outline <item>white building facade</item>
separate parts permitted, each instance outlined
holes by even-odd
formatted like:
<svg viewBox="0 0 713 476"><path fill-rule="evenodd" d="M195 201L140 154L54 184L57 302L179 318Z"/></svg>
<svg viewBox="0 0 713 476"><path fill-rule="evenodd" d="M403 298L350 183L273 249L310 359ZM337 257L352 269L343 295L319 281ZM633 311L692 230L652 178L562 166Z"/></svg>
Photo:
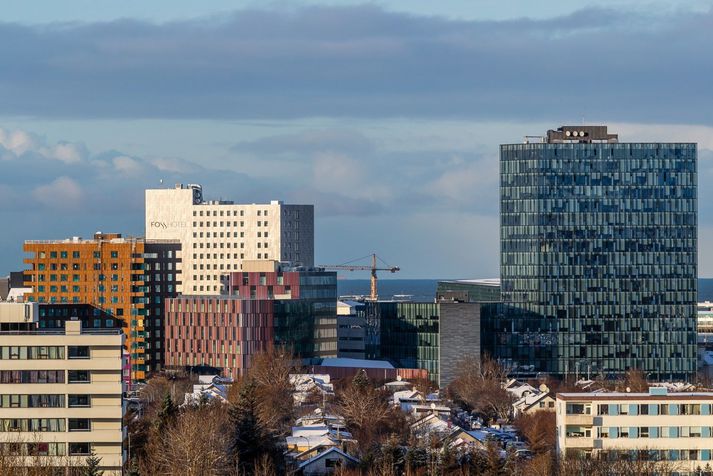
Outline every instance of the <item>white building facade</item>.
<svg viewBox="0 0 713 476"><path fill-rule="evenodd" d="M228 201L204 201L201 186L177 184L173 189L146 189L146 209L145 216L146 238L155 240L178 239L182 246L182 283L180 293L194 295L226 294L228 290L227 274L241 270L244 260L268 260L287 261L309 267L314 266L314 205L286 205L279 201L272 201L268 204L238 204Z"/></svg>
<svg viewBox="0 0 713 476"><path fill-rule="evenodd" d="M4 450L3 465L17 467L57 467L57 474L64 474L67 467L84 467L87 463L86 458L92 454L100 458L99 468L108 476L121 475L125 460L123 442L127 435L123 422L122 352L124 337L119 329L82 329L80 320L66 320L64 332L37 330L38 303L0 303L0 443Z"/></svg>
<svg viewBox="0 0 713 476"><path fill-rule="evenodd" d="M649 461L660 461L680 474L693 474L697 470L713 464L712 458L713 438L713 393L668 393L665 388L651 388L648 393L559 393L556 400L557 444L558 453L566 457L595 457L609 459L637 459Z"/></svg>

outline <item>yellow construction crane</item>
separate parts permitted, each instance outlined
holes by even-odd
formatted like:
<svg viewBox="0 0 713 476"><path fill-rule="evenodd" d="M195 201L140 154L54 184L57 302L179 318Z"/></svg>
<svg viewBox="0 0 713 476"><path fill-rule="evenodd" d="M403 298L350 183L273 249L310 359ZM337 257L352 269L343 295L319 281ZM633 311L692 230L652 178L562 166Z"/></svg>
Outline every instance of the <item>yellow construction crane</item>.
<svg viewBox="0 0 713 476"><path fill-rule="evenodd" d="M367 270L371 272L370 283L370 295L369 300L374 301L378 300L377 283L377 271L388 271L392 273L400 271L400 267L389 265L375 254L371 254L361 258L356 259L340 265L321 265L320 267L325 269L332 270L352 271ZM350 264L362 260L369 257L371 258L371 266L359 265ZM377 260L381 261L386 267L377 267Z"/></svg>

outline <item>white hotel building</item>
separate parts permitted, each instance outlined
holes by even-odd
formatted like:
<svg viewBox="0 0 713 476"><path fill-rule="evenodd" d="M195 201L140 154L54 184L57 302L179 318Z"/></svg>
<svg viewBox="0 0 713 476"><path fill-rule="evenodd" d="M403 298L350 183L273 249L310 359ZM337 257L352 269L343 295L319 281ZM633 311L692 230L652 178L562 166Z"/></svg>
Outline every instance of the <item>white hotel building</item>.
<svg viewBox="0 0 713 476"><path fill-rule="evenodd" d="M708 465L713 466L713 393L668 393L665 388L649 388L649 393L558 393L556 401L557 440L558 453L566 457L594 457L608 459L635 459L651 461L661 461L678 474L694 474L699 469L703 470Z"/></svg>
<svg viewBox="0 0 713 476"><path fill-rule="evenodd" d="M181 283L177 292L189 295L226 294L228 285L227 277L229 273L241 271L244 260L269 260L286 261L309 267L314 266L314 205L286 205L279 201L272 201L268 204L238 204L228 201L203 201L202 186L177 184L173 189L146 189L146 211L145 216L146 238L150 240L172 239L180 241L182 246Z"/></svg>

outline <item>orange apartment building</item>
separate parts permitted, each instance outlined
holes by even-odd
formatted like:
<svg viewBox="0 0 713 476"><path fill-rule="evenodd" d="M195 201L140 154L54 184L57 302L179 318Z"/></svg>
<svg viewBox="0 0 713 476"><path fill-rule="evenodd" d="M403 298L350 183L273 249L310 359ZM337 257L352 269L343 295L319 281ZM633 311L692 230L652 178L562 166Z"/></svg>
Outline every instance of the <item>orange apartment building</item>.
<svg viewBox="0 0 713 476"><path fill-rule="evenodd" d="M148 371L161 369L163 365L163 298L176 296L179 283L180 244L176 241L147 241L142 238L123 238L119 233L96 233L93 239L84 240L77 237L71 239L47 241L25 241L23 249L29 255L23 262L28 266L24 273L25 286L33 290L27 297L30 301L41 303L81 303L90 304L102 309L123 321L126 349L130 356L132 381L143 381Z"/></svg>

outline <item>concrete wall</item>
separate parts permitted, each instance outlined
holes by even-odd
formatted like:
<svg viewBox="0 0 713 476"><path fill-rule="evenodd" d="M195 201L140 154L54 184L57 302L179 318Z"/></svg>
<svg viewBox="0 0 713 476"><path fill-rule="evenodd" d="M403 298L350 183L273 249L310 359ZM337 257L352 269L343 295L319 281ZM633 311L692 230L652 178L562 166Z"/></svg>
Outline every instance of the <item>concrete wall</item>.
<svg viewBox="0 0 713 476"><path fill-rule="evenodd" d="M440 303L439 329L440 333L439 353L440 373L439 386L444 389L456 377L460 360L469 355L480 358L480 305L476 303Z"/></svg>

